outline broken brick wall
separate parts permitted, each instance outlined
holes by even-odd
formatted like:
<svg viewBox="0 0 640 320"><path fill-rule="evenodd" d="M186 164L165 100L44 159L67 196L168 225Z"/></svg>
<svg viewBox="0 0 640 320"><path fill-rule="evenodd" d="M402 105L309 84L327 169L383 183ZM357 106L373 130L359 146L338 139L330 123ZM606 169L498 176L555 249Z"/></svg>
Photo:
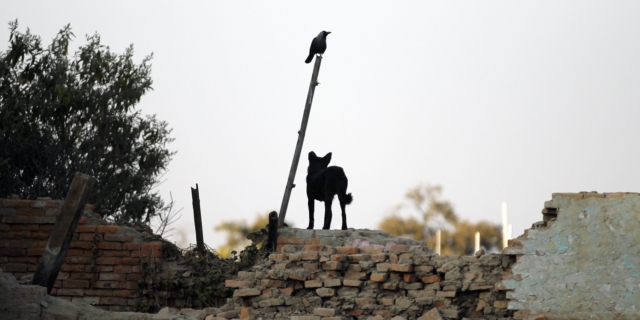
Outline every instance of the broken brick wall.
<svg viewBox="0 0 640 320"><path fill-rule="evenodd" d="M640 258L640 194L636 193L557 193L552 195L552 200L545 202L542 221L536 223L521 236L510 241L510 246L504 249L503 253L514 257L518 260L499 287L508 291L509 309L518 310L515 314L515 319L585 319L589 318L608 319L640 319Z"/></svg>
<svg viewBox="0 0 640 320"><path fill-rule="evenodd" d="M138 282L143 276L142 268L155 264L162 264L163 250L162 242L156 241L149 237L150 232L139 232L130 227L106 224L97 214L91 212L90 204L85 209L70 245L51 294L72 301L81 300L103 309L115 311L133 311L138 295ZM35 272L41 256L55 224L60 214L63 201L41 198L37 200L0 199L0 268L3 272L13 274L16 278L31 275Z"/></svg>
<svg viewBox="0 0 640 320"><path fill-rule="evenodd" d="M408 239L392 237L382 231L370 230L305 230L288 228L279 230L278 253L271 254L268 260L260 262L249 271L240 272L236 280L227 280L226 285L236 289L234 296L217 314L225 318L304 319L365 319L378 316L384 319L400 316L406 319L417 319L433 309L446 319L476 318L487 319L509 318L514 312L507 309L506 291L495 289L514 261L512 257L494 254L479 257L471 256L440 256L433 253L424 244Z"/></svg>

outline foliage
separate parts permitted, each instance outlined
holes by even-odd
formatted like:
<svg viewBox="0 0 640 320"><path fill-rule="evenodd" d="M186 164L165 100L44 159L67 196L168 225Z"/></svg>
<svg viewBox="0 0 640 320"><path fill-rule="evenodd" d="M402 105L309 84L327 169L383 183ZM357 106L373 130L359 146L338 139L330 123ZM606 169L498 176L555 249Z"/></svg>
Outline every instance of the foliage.
<svg viewBox="0 0 640 320"><path fill-rule="evenodd" d="M239 257L235 255L229 258L222 258L214 251L209 248L203 255L196 250L195 246L182 250L168 242L164 241L163 253L165 252L164 263L175 260L178 267L174 272L161 272L158 265L149 260L141 260L143 277L138 283L138 289L141 294L134 308L138 312L155 312L168 305L175 305L178 301L182 301L182 307L189 308L195 308L218 307L224 304L233 294L233 290L225 287L225 281L231 279L241 270L247 269L254 265L261 256L265 255L254 244L250 245L241 252ZM163 270L167 269L166 265Z"/></svg>
<svg viewBox="0 0 640 320"><path fill-rule="evenodd" d="M44 196L64 198L76 170L93 176L98 180L88 202L95 204L95 211L116 221L148 221L165 206L158 193L151 191L174 154L164 146L172 140L166 122L160 121L153 116L143 116L134 108L144 94L152 88L150 56L145 57L139 65L133 62L133 46L128 47L123 54L112 53L108 47L102 45L98 34L86 37L87 43L72 56L68 55L69 43L74 36L68 24L60 31L49 46L44 48L39 37L30 33L29 29L24 33L17 32L18 24L16 20L10 23L9 50L0 53L0 197L15 193L25 198Z"/></svg>
<svg viewBox="0 0 640 320"><path fill-rule="evenodd" d="M405 196L408 202L397 206L392 214L385 217L378 227L394 236L406 236L418 241L426 241L429 247L434 248L436 244L435 234L437 230L441 230L441 253L446 255L455 254L460 255L473 253L476 231L481 233L481 247L488 249L497 248L501 242L501 234L499 225L484 221L475 223L459 219L451 202L442 198L442 187L438 185L423 184L410 189ZM407 210L410 214L408 218L401 217ZM415 213L419 215L420 219L414 218Z"/></svg>
<svg viewBox="0 0 640 320"><path fill-rule="evenodd" d="M228 257L232 255L234 251L247 246L252 242L248 240L263 229L267 228L269 220L268 213L267 213L257 215L254 221L249 224L245 220L237 221L224 221L214 227L214 231L223 231L227 233L226 244L218 247L217 252L223 257ZM260 241L252 241L255 243L262 242ZM291 224L285 222L286 226Z"/></svg>

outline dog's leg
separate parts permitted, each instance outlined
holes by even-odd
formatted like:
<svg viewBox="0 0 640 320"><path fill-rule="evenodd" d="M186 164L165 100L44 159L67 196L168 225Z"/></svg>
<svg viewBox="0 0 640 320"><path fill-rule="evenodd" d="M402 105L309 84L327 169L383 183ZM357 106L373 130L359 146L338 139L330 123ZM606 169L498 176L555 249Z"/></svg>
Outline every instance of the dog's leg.
<svg viewBox="0 0 640 320"><path fill-rule="evenodd" d="M346 214L345 207L346 205L344 200L343 197L339 197L339 201L341 209L342 219L342 230L348 230L346 218Z"/></svg>
<svg viewBox="0 0 640 320"><path fill-rule="evenodd" d="M331 222L332 218L332 213L331 208L333 197L331 196L327 196L329 197L325 197L325 212L323 229L327 230L330 229Z"/></svg>
<svg viewBox="0 0 640 320"><path fill-rule="evenodd" d="M312 198L308 198L309 219L309 224L307 228L308 229L313 229L314 227L314 199Z"/></svg>

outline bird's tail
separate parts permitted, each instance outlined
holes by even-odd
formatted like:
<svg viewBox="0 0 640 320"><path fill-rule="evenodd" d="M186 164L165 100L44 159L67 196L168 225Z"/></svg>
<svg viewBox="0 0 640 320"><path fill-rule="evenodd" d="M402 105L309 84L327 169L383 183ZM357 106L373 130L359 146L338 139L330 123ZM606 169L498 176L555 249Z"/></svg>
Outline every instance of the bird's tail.
<svg viewBox="0 0 640 320"><path fill-rule="evenodd" d="M307 64L311 62L313 58L314 54L313 53L309 53L309 55L305 61L306 64L307 62Z"/></svg>

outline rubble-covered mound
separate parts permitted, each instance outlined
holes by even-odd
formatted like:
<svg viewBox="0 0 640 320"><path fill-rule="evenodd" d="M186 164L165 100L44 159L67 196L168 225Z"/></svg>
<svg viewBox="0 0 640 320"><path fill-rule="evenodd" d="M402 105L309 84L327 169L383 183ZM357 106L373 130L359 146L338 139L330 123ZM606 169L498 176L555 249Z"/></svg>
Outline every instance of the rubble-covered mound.
<svg viewBox="0 0 640 320"><path fill-rule="evenodd" d="M419 319L457 319L462 318L497 319L510 317L513 312L507 309L506 293L497 289L496 285L514 261L512 257L495 254L478 257L470 256L440 256L432 253L429 248L412 240L392 237L380 231L362 230L335 231L321 230L280 229L278 243L279 252L271 255L248 270L239 272L236 279L226 281L226 287L235 288L234 297L215 315L226 318L255 319L305 319L309 320L358 319ZM413 245L397 244L407 241Z"/></svg>

